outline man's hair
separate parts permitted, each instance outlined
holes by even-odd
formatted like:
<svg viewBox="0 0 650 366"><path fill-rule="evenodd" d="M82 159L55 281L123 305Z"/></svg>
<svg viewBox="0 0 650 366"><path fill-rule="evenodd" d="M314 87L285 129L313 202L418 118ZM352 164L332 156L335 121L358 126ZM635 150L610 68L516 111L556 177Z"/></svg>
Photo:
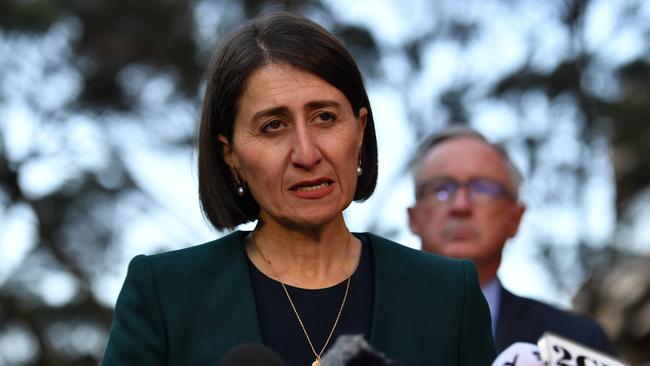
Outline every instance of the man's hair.
<svg viewBox="0 0 650 366"><path fill-rule="evenodd" d="M513 190L512 194L518 200L519 190L522 180L522 176L519 170L513 162L503 145L491 142L481 133L473 129L463 125L452 125L441 130L425 139L419 146L413 158L410 163L413 175L416 176L419 171L422 162L425 156L430 150L444 142L458 138L472 138L483 142L498 153L505 165Z"/></svg>
<svg viewBox="0 0 650 366"><path fill-rule="evenodd" d="M199 197L204 215L217 230L233 228L238 225L258 219L260 207L249 193L240 198L237 194L238 183L224 159L223 144L217 137L223 135L232 144L235 119L246 84L252 73L265 65L274 64L288 65L316 76L335 87L345 95L357 118L362 107L368 111L361 150L360 165L364 173L358 179L353 200L361 201L370 197L375 189L377 178L377 146L373 115L360 71L351 55L340 40L317 24L303 17L284 12L273 12L249 21L229 36L218 48L209 66L198 135L198 161Z"/></svg>

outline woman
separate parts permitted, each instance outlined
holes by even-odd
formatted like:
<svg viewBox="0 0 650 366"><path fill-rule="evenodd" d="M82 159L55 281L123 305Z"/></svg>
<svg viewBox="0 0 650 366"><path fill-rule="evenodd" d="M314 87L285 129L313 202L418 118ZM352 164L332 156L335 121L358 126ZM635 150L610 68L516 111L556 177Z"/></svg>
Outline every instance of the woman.
<svg viewBox="0 0 650 366"><path fill-rule="evenodd" d="M199 192L204 213L216 229L229 229L246 222L259 220L253 233L238 231L218 240L183 250L133 258L116 310L103 365L215 365L227 351L245 342L265 343L291 365L317 364L328 346L341 334L362 334L376 349L404 365L488 365L494 357L488 308L480 292L474 268L469 262L445 259L419 252L367 233L351 234L344 221L343 210L354 200L365 200L373 193L377 176L377 155L373 116L361 76L352 58L340 41L316 24L298 16L278 13L255 19L234 33L220 48L210 66L199 132Z"/></svg>

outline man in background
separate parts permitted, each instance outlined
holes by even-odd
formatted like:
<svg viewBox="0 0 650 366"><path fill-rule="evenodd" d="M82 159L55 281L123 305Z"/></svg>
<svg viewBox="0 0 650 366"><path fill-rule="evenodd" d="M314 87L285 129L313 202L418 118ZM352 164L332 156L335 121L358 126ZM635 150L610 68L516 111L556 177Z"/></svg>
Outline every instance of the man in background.
<svg viewBox="0 0 650 366"><path fill-rule="evenodd" d="M521 176L503 148L486 140L480 133L465 127L451 127L427 139L421 146L414 160L414 173L416 204L408 209L410 230L421 239L422 250L450 257L471 259L476 265L482 290L489 304L497 353L515 342L536 343L545 331L550 331L609 354L614 354L613 346L597 323L584 317L572 314L531 299L517 296L502 287L497 275L504 247L508 239L515 236L525 209L518 196Z"/></svg>

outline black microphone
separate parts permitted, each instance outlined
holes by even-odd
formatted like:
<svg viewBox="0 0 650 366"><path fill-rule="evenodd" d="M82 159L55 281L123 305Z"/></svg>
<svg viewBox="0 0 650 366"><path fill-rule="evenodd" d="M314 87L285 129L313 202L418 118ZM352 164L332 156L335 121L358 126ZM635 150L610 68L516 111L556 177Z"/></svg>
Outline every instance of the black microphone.
<svg viewBox="0 0 650 366"><path fill-rule="evenodd" d="M333 346L327 351L321 360L320 366L398 366L398 363L388 359L382 354L371 347L361 335L342 335L337 340Z"/></svg>
<svg viewBox="0 0 650 366"><path fill-rule="evenodd" d="M226 353L220 361L219 366L287 366L278 354L268 347L258 344L252 343L248 343L237 346Z"/></svg>

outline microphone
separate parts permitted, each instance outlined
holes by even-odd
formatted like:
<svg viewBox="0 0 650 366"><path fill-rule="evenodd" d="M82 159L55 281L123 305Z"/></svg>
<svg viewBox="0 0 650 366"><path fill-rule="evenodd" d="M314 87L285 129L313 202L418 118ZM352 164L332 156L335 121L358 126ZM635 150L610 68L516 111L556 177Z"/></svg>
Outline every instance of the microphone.
<svg viewBox="0 0 650 366"><path fill-rule="evenodd" d="M225 354L220 361L219 366L287 366L277 353L268 347L259 344L251 343L246 343L235 347Z"/></svg>
<svg viewBox="0 0 650 366"><path fill-rule="evenodd" d="M320 366L398 366L398 363L389 360L382 354L371 347L365 340L362 335L341 335L331 348L324 355L320 362Z"/></svg>
<svg viewBox="0 0 650 366"><path fill-rule="evenodd" d="M574 341L550 332L545 332L538 341L537 345L521 342L514 343L503 351L492 364L492 366L565 366L569 365L586 366L629 366L627 363L610 356Z"/></svg>
<svg viewBox="0 0 650 366"><path fill-rule="evenodd" d="M516 342L501 352L492 364L492 366L544 366L541 359L538 346L531 343L521 342Z"/></svg>
<svg viewBox="0 0 650 366"><path fill-rule="evenodd" d="M589 366L629 366L628 364L609 355L603 353L581 344L558 335L551 332L547 332L542 335L538 342L541 358L545 365L552 366L570 365Z"/></svg>

